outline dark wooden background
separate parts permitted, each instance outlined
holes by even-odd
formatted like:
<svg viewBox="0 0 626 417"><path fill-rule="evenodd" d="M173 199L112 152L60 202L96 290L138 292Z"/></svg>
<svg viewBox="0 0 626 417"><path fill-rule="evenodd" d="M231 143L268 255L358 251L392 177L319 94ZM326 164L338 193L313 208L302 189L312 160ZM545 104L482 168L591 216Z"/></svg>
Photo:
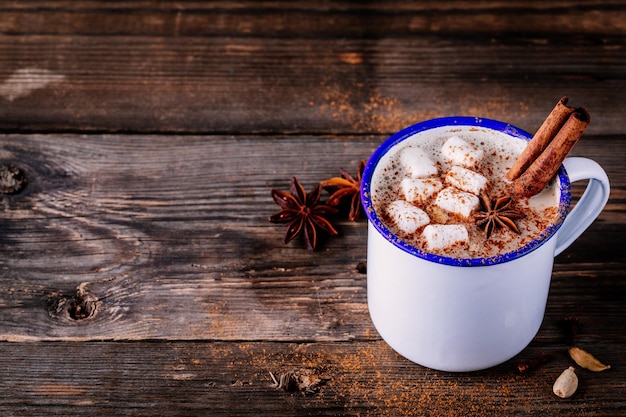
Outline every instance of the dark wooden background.
<svg viewBox="0 0 626 417"><path fill-rule="evenodd" d="M81 415L186 416L225 415L626 416L626 291L624 242L626 227L626 100L626 3L622 1L562 1L318 2L0 1L0 163L23 171L28 184L19 192L0 196L0 416L58 416ZM491 370L453 375L420 367L395 354L379 337L368 316L365 278L366 222L339 221L340 236L323 242L318 252L308 252L300 239L283 246L284 226L269 223L266 218L278 209L269 195L272 188L287 190L290 177L297 176L307 189L345 168L352 172L389 134L426 118L470 114L502 120L533 132L562 95L590 110L592 122L573 154L596 159L608 172L613 192L605 211L583 236L557 259L545 319L537 338L516 358ZM552 394L552 382L571 362L565 352L571 342L562 323L569 318L579 323L575 343L613 367L599 374L579 369L580 389L566 401ZM310 391L275 389L272 378L292 374L308 380ZM517 373L517 364L545 353L554 358L528 375Z"/></svg>

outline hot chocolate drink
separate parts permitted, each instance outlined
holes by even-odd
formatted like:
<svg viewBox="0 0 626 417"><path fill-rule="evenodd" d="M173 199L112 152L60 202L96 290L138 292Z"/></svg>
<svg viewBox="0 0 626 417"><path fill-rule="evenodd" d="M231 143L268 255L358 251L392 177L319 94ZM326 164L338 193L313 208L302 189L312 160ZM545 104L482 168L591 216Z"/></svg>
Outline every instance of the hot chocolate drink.
<svg viewBox="0 0 626 417"><path fill-rule="evenodd" d="M605 172L595 161L580 157L565 158L590 120L585 110L565 108L562 98L558 106L561 110L547 118L548 125L559 129L541 129L533 137L509 124L484 118L454 117L427 120L397 132L378 147L369 159L362 174L361 197L368 220L367 255L367 289L368 309L378 333L398 353L421 365L443 371L462 372L484 369L511 359L530 343L542 324L548 296L554 258L576 240L601 212L609 198L610 186ZM570 211L572 181L588 181L585 191Z"/></svg>
<svg viewBox="0 0 626 417"><path fill-rule="evenodd" d="M554 220L558 213L559 195L558 179L554 179L539 193L531 197L517 196L510 200L512 183L505 176L529 142L494 130L470 126L439 127L425 136L418 133L395 146L380 160L373 175L371 189L372 201L377 214L394 234L421 251L454 258L487 258L513 251L526 245L539 236ZM490 213L499 210L500 217L494 220Z"/></svg>

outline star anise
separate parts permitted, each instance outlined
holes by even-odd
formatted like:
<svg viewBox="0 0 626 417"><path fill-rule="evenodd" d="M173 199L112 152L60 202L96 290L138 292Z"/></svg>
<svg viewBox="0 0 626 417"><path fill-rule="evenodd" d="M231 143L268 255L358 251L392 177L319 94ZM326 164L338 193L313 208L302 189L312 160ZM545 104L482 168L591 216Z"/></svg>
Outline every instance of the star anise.
<svg viewBox="0 0 626 417"><path fill-rule="evenodd" d="M481 193L480 199L482 210L473 215L477 225L485 229L486 239L489 239L494 229L504 227L508 228L519 235L520 231L514 220L523 219L526 215L514 207L514 201L512 197L506 196L491 200L486 193Z"/></svg>
<svg viewBox="0 0 626 417"><path fill-rule="evenodd" d="M361 160L357 169L356 180L346 169L340 168L341 177L335 177L322 182L321 186L328 190L332 190L332 194L327 201L327 204L334 207L338 206L344 199L351 198L350 203L349 219L352 221L358 220L361 214L361 205L360 188L363 171L364 171L365 161Z"/></svg>
<svg viewBox="0 0 626 417"><path fill-rule="evenodd" d="M321 192L321 184L317 184L310 193L307 194L297 178L293 177L290 184L290 193L272 189L271 193L274 200L281 208L281 210L269 217L269 221L273 223L289 223L284 239L284 243L288 243L298 235L303 231L308 250L315 250L317 245L318 228L323 230L332 235L339 234L325 216L336 213L337 209L328 205L320 205L319 203Z"/></svg>

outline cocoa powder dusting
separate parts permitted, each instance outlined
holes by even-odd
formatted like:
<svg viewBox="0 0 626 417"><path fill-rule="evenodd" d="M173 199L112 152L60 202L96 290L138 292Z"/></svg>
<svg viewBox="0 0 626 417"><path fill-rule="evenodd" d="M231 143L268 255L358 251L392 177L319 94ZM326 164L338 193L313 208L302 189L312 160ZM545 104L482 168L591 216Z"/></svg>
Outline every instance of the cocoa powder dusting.
<svg viewBox="0 0 626 417"><path fill-rule="evenodd" d="M482 372L468 373L450 373L435 371L415 364L399 356L382 340L344 345L334 343L286 344L284 348L269 351L251 344L239 345L244 355L240 364L251 366L253 375L250 385L258 384L278 396L291 396L293 400L302 399L293 403L294 407L315 406L310 401L321 401L325 409L341 410L338 414L347 415L408 416L434 416L443 417L479 415L499 416L525 412L521 408L530 395L540 400L550 394L541 378L527 378L509 370L510 365L502 365L490 373L488 378ZM304 392L297 384L307 384L318 381L310 392ZM283 386L279 379L283 375Z"/></svg>
<svg viewBox="0 0 626 417"><path fill-rule="evenodd" d="M411 109L405 107L403 103L398 99L384 96L379 93L373 93L364 102L362 98L355 99L355 91L364 90L365 86L352 86L348 92L342 85L326 81L321 82L322 96L326 101L318 106L321 113L329 115L335 120L342 123L348 123L354 131L362 131L387 134L395 132L409 125L428 119L439 116L438 112ZM362 93L367 95L367 90Z"/></svg>

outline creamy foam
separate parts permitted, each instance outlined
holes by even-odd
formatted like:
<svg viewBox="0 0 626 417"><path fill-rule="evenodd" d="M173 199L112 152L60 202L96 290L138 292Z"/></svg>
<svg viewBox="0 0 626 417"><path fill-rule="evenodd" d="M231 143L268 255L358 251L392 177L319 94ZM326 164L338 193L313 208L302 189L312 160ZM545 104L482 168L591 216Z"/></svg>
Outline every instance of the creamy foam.
<svg viewBox="0 0 626 417"><path fill-rule="evenodd" d="M434 250L428 250L422 235L423 228L411 233L402 232L386 215L385 206L398 199L405 199L401 187L402 180L411 177L411 172L404 167L400 160L400 151L410 147L419 148L432 160L437 168L439 178L443 180L445 174L454 164L440 152L443 145L450 137L455 136L483 151L483 157L471 169L488 179L488 194L493 198L508 195L512 183L505 178L506 173L527 144L525 140L510 136L502 132L475 126L447 126L420 132L402 141L383 156L377 165L372 178L371 189L372 202L379 217L393 233L410 244L422 250L446 256L464 258L486 258L513 251L529 243L551 224L557 215L559 199L558 180L554 180L540 193L530 198L516 199L516 205L527 217L515 221L522 233L519 235L505 228L496 229L489 239L485 240L485 232L476 226L472 218L461 220L456 216L451 216L438 210L433 204L433 197L426 202L413 203L431 216L431 224L463 224L467 229L469 236L469 244Z"/></svg>

